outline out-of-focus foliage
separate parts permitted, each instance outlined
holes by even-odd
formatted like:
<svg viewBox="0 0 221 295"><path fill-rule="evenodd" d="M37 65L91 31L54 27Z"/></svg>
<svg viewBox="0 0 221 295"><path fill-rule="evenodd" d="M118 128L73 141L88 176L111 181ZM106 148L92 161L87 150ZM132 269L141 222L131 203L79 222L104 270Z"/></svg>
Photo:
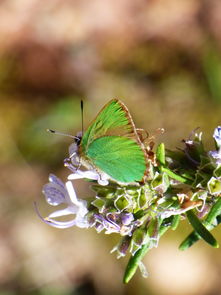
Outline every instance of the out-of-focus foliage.
<svg viewBox="0 0 221 295"><path fill-rule="evenodd" d="M36 199L43 206L41 190L43 184L47 182L49 171L61 176L66 175L61 160L68 154L67 149L71 139L46 133L44 129L49 128L74 134L81 129L80 98L85 100L84 121L86 126L95 116L100 108L113 97L119 98L128 106L138 127L146 128L151 135L159 127L165 128L165 134L156 140L165 142L172 149L196 127L200 126L207 142L215 126L221 125L221 43L221 2L214 0L199 1L195 0L184 1L168 0L134 1L74 0L70 1L52 0L43 1L33 0L3 0L0 4L0 158L0 192L1 196L0 217L0 294L120 294L220 294L220 251L212 251L201 243L184 253L179 252L173 242L174 232L168 240L162 239L162 245L148 257L151 275L148 280L135 279L128 287L122 287L121 278L125 265L108 254L115 243L113 237L98 235L91 230L86 234L82 230L70 229L63 232L46 226L37 219L32 204ZM80 180L78 189L80 196L87 198L89 191ZM182 235L190 230L185 227L181 231Z"/></svg>

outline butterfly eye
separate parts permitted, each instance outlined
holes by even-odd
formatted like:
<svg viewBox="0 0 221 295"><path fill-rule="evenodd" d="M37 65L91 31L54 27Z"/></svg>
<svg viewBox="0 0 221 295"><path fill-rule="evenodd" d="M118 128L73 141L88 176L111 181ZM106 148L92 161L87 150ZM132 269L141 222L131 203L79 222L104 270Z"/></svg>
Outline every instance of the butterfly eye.
<svg viewBox="0 0 221 295"><path fill-rule="evenodd" d="M81 139L82 138L78 137L75 139L75 143L77 144L78 147L80 145Z"/></svg>
<svg viewBox="0 0 221 295"><path fill-rule="evenodd" d="M75 140L75 142L77 145L78 147L80 145L82 137L82 132L81 131L77 133Z"/></svg>

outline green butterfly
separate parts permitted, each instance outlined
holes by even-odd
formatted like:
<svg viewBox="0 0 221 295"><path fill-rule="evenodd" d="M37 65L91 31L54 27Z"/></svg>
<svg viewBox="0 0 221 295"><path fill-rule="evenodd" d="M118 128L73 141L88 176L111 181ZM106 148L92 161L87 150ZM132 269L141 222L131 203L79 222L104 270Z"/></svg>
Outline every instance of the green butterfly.
<svg viewBox="0 0 221 295"><path fill-rule="evenodd" d="M122 183L140 182L144 180L147 169L147 162L148 158L146 149L138 133L127 107L120 101L116 99L113 99L104 106L82 136L77 136L77 140L75 146L72 162L76 163L76 159L81 164L91 170L95 170L99 175L106 174L107 178Z"/></svg>

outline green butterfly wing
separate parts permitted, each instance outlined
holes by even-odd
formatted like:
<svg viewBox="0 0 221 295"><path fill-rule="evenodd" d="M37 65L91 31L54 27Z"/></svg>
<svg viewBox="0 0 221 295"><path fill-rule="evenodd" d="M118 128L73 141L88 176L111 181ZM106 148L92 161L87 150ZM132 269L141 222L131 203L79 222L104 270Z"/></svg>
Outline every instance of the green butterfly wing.
<svg viewBox="0 0 221 295"><path fill-rule="evenodd" d="M87 130L83 135L79 151L81 155L93 165L110 176L117 181L122 182L127 182L141 181L144 177L147 165L146 160L146 152L141 141L136 132L135 126L127 108L123 103L116 99L112 99L108 104L106 104L94 120L89 126Z"/></svg>
<svg viewBox="0 0 221 295"><path fill-rule="evenodd" d="M83 150L87 150L88 146L97 138L104 136L110 135L114 135L130 137L134 136L134 125L128 111L123 103L116 99L113 99L106 105L102 109L97 116L90 125L86 132L84 134L82 140L82 146Z"/></svg>
<svg viewBox="0 0 221 295"><path fill-rule="evenodd" d="M145 173L146 165L144 153L140 146L133 140L129 138L116 136L106 136L97 139L91 143L87 152L86 155L95 165L114 179L120 182L127 183L137 181L141 181Z"/></svg>

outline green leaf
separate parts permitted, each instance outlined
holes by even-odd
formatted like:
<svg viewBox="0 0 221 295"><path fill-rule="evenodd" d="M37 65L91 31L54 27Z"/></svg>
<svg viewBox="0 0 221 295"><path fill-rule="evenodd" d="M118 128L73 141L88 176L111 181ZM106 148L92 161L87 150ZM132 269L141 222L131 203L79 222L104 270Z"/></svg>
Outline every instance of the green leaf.
<svg viewBox="0 0 221 295"><path fill-rule="evenodd" d="M217 202L213 205L210 211L207 216L206 221L205 219L206 223L211 224L212 224L214 220L217 216L221 215L221 198L219 198Z"/></svg>
<svg viewBox="0 0 221 295"><path fill-rule="evenodd" d="M126 268L123 280L123 281L126 285L131 279L135 273L139 265L139 263L143 258L150 248L150 242L146 243L148 244L143 245L141 249L140 249L130 258ZM167 231L169 227L163 226L161 226L159 232L160 236L161 236Z"/></svg>
<svg viewBox="0 0 221 295"><path fill-rule="evenodd" d="M158 161L160 164L160 165L164 166L165 164L165 147L164 143L162 143L158 145L156 152L156 157Z"/></svg>
<svg viewBox="0 0 221 295"><path fill-rule="evenodd" d="M181 218L180 215L174 215L171 225L172 230L176 230L176 229L179 224Z"/></svg>
<svg viewBox="0 0 221 295"><path fill-rule="evenodd" d="M213 205L205 220L206 221L203 221L204 224L207 229L208 230L212 230L216 225L213 224L215 223L219 224L218 223L220 222L216 221L217 216L220 216L221 214L221 199L219 198L217 202ZM196 242L201 238L199 234L198 235L196 231L192 231L187 237L180 245L179 248L181 250L185 250L192 246Z"/></svg>
<svg viewBox="0 0 221 295"><path fill-rule="evenodd" d="M161 168L163 172L164 172L173 179L174 179L178 181L184 183L189 184L193 183L190 180L175 173L168 168L163 167Z"/></svg>
<svg viewBox="0 0 221 295"><path fill-rule="evenodd" d="M139 263L143 258L148 251L149 249L149 243L145 245L134 254L134 256L131 256L131 257L127 265L124 276L123 281L123 283L127 284L131 279L135 273L139 264Z"/></svg>
<svg viewBox="0 0 221 295"><path fill-rule="evenodd" d="M203 239L214 248L218 248L219 246L218 242L216 240L213 236L206 228L197 217L193 212L194 211L190 210L186 212L186 215L189 221L199 236Z"/></svg>
<svg viewBox="0 0 221 295"><path fill-rule="evenodd" d="M179 250L183 251L189 248L190 247L201 238L197 233L198 232L194 231L190 233L184 241L180 244L179 249Z"/></svg>

